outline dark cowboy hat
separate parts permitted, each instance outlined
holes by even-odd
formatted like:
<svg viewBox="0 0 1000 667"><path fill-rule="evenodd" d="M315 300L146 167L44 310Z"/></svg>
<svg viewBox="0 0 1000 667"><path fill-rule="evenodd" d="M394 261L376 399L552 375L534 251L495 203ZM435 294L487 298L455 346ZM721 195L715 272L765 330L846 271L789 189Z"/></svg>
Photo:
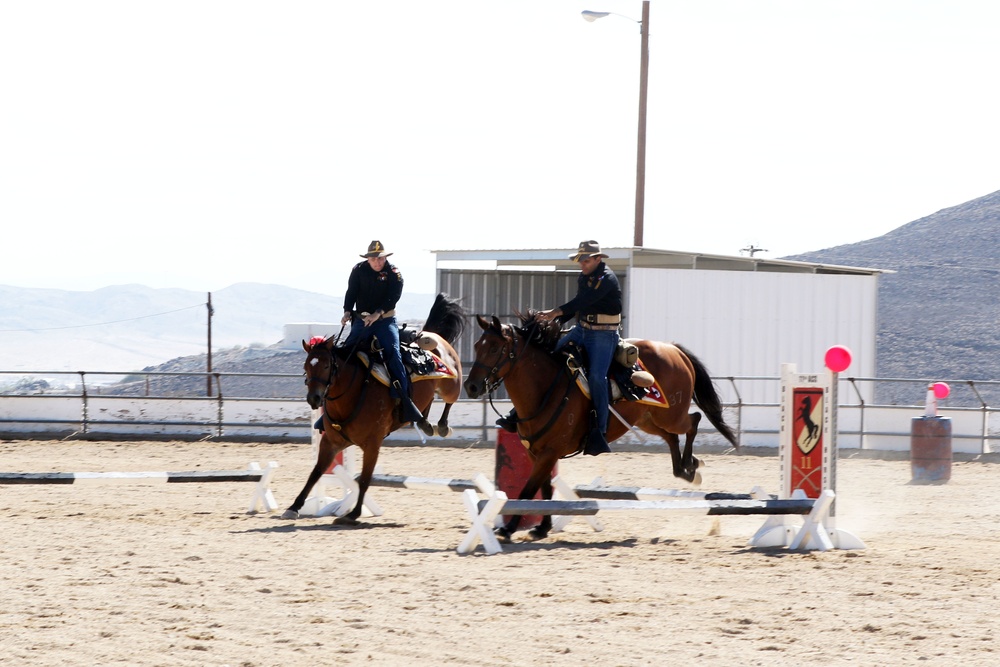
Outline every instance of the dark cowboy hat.
<svg viewBox="0 0 1000 667"><path fill-rule="evenodd" d="M366 254L361 255L362 258L387 257L394 253L384 251L386 250L379 240L374 240L369 244L368 251Z"/></svg>
<svg viewBox="0 0 1000 667"><path fill-rule="evenodd" d="M579 246L576 252L568 257L573 261L577 262L583 257L608 257L607 254L602 253L600 246L596 240L586 240L580 242Z"/></svg>

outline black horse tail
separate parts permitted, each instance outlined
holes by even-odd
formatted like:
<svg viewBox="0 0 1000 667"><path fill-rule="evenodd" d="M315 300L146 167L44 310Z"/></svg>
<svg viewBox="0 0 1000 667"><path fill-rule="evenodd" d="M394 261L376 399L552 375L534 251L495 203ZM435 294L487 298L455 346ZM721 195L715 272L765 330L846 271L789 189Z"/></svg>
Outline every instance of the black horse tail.
<svg viewBox="0 0 1000 667"><path fill-rule="evenodd" d="M434 333L440 336L450 343L454 343L464 330L465 322L465 312L458 300L449 298L445 293L438 293L422 328L423 331Z"/></svg>
<svg viewBox="0 0 1000 667"><path fill-rule="evenodd" d="M739 447L736 437L730 426L725 423L723 416L723 409L721 400L712 381L709 373L703 363L693 354L688 350L680 345L673 344L690 360L695 370L694 393L693 399L719 433L724 437L735 447Z"/></svg>

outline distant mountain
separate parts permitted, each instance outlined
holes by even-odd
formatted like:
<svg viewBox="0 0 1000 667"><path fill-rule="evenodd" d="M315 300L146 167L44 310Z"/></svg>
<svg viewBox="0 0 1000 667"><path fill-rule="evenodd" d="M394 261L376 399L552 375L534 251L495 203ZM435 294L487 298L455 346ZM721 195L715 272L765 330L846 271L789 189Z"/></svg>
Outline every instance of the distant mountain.
<svg viewBox="0 0 1000 667"><path fill-rule="evenodd" d="M176 289L155 289L137 285L118 285L87 292L0 286L0 371L134 371L175 358L205 353L208 346L208 293ZM331 296L276 285L240 283L212 293L213 314L211 328L213 351L235 346L269 346L281 342L286 324L308 322L338 323L342 312L342 296ZM422 322L433 303L433 294L404 294L397 309L401 320Z"/></svg>
<svg viewBox="0 0 1000 667"><path fill-rule="evenodd" d="M937 379L1000 379L1000 311L996 302L1000 294L1000 190L993 193L941 211L907 224L879 237L853 244L792 256L784 259L889 269L897 272L879 277L877 360L877 376Z"/></svg>

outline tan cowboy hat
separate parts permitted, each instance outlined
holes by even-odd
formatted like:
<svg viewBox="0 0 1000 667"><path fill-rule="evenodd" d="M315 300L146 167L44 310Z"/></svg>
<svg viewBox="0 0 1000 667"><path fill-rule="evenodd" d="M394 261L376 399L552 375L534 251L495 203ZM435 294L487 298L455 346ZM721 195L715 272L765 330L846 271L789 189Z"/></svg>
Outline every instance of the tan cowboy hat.
<svg viewBox="0 0 1000 667"><path fill-rule="evenodd" d="M579 246L576 252L568 257L573 261L578 262L583 256L594 257L608 257L607 254L602 253L600 246L596 240L586 240L580 242Z"/></svg>
<svg viewBox="0 0 1000 667"><path fill-rule="evenodd" d="M384 251L386 250L379 240L373 240L369 245L367 254L359 255L363 258L388 257L394 253Z"/></svg>

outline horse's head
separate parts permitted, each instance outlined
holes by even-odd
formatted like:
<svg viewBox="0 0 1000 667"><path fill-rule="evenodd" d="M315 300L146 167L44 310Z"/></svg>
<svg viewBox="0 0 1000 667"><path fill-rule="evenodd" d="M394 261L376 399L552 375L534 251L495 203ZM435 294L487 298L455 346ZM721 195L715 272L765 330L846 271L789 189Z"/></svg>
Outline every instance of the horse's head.
<svg viewBox="0 0 1000 667"><path fill-rule="evenodd" d="M508 325L503 325L495 315L490 322L481 316L477 315L478 324L485 331L474 345L475 360L464 384L467 395L471 398L477 398L500 384L510 365L516 357L516 343L514 329Z"/></svg>
<svg viewBox="0 0 1000 667"><path fill-rule="evenodd" d="M320 337L315 337L308 342L302 341L303 347L308 354L304 364L305 378L305 384L307 388L306 400L312 409L316 409L322 406L329 388L333 381L338 369L338 363L334 351L335 338L324 339Z"/></svg>

